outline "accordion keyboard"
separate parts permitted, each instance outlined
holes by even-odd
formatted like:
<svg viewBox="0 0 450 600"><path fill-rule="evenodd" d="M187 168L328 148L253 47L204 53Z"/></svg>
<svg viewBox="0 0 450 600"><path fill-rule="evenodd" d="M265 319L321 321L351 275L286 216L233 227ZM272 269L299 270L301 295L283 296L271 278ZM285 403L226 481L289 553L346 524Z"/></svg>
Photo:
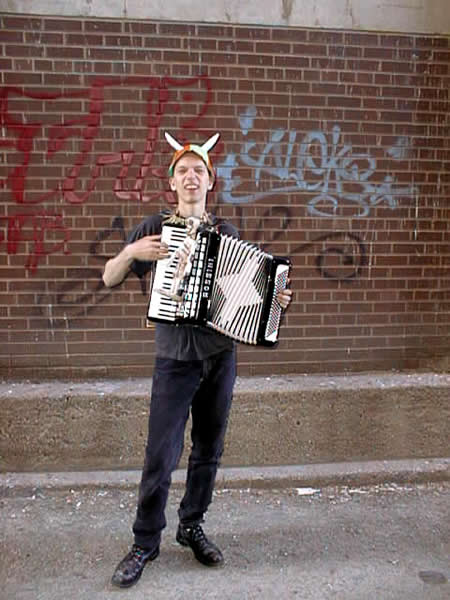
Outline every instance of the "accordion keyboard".
<svg viewBox="0 0 450 600"><path fill-rule="evenodd" d="M158 320L173 321L179 316L180 303L170 297L170 294L177 266L177 262L174 258L176 251L182 247L187 235L187 229L180 227L163 227L161 237L161 241L167 244L169 253L169 257L158 261L156 267L151 298L148 311L148 318L153 318Z"/></svg>

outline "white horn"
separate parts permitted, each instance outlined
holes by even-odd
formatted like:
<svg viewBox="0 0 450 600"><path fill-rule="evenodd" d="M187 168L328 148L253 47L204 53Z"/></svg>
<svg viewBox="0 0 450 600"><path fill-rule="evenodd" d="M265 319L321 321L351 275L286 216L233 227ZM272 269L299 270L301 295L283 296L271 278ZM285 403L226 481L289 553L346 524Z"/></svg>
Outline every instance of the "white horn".
<svg viewBox="0 0 450 600"><path fill-rule="evenodd" d="M204 151L209 152L214 146L217 142L221 134L217 133L210 138L201 146Z"/></svg>
<svg viewBox="0 0 450 600"><path fill-rule="evenodd" d="M183 145L182 145L174 138L167 132L164 133L166 134L164 134L167 141L171 147L178 151L179 150L183 149Z"/></svg>

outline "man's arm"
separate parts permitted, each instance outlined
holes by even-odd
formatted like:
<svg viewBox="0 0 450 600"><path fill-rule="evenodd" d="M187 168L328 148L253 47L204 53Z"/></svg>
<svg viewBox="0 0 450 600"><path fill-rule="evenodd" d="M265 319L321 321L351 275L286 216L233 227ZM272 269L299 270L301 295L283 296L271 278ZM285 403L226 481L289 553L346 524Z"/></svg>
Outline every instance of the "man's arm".
<svg viewBox="0 0 450 600"><path fill-rule="evenodd" d="M113 287L121 283L129 272L134 261L141 261L150 262L168 257L168 249L166 244L161 243L161 235L151 235L145 236L126 246L113 258L107 261L104 268L103 279L104 284L108 287Z"/></svg>
<svg viewBox="0 0 450 600"><path fill-rule="evenodd" d="M134 259L131 254L130 249L130 245L126 245L114 258L109 259L105 265L103 276L103 281L106 287L113 287L121 283L130 270L131 265Z"/></svg>

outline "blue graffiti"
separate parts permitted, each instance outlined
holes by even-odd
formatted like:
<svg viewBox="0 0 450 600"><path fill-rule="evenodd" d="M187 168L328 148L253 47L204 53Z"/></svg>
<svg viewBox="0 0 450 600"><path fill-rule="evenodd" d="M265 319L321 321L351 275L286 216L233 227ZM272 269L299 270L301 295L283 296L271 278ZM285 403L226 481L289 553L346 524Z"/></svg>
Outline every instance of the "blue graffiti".
<svg viewBox="0 0 450 600"><path fill-rule="evenodd" d="M259 143L248 137L253 127L257 112L255 107L248 107L239 118L240 128L244 138L240 154L229 153L217 167L217 172L223 183L221 198L227 204L248 204L272 195L300 191L316 194L308 203L308 211L312 216L335 217L343 201L354 206L358 217L367 217L374 206L384 203L391 209L398 207L398 197L417 195L417 188L413 186L403 187L398 185L394 177L386 175L381 185L370 181L377 170L377 163L375 158L366 153L354 153L351 145L341 143L341 128L335 124L329 136L321 131L311 131L301 138L296 130L275 129L269 132L267 140L261 150ZM236 191L243 182L237 170L243 167L249 167L254 170L254 181L257 191L247 194ZM402 158L407 149L407 140L403 138L387 152L394 160ZM261 189L267 184L262 175L278 180L279 184L271 185L270 189ZM354 191L348 191L349 183Z"/></svg>

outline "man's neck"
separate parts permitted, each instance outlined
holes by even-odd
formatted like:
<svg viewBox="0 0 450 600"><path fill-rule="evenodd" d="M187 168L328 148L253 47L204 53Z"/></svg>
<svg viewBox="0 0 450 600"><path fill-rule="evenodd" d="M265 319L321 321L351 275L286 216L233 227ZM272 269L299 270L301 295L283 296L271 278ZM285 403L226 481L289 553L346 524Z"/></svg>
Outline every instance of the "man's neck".
<svg viewBox="0 0 450 600"><path fill-rule="evenodd" d="M177 213L184 218L193 217L201 218L205 212L205 203L200 204L184 205L178 204Z"/></svg>

